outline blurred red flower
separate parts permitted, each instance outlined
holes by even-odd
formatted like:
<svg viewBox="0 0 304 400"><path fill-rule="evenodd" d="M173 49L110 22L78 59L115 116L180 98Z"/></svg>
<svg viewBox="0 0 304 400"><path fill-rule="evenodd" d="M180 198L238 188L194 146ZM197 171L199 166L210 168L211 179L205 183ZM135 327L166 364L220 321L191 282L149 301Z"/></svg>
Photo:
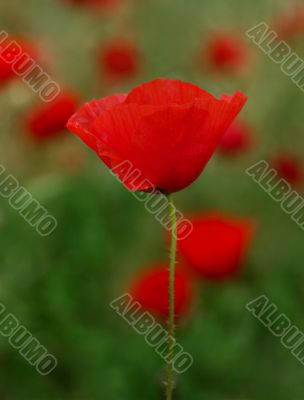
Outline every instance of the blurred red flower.
<svg viewBox="0 0 304 400"><path fill-rule="evenodd" d="M228 129L222 139L219 146L219 150L221 154L226 155L233 155L241 153L247 150L252 144L252 133L250 127L246 123L242 122L234 122Z"/></svg>
<svg viewBox="0 0 304 400"><path fill-rule="evenodd" d="M224 95L217 99L207 92L192 84L170 79L159 79L139 86L126 95L115 95L86 103L69 121L67 127L76 134L89 146L95 151L108 167L114 171L128 189L147 191L158 190L164 193L176 192L183 189L192 183L200 175L228 127L240 111L246 101L246 97L239 91L232 96ZM132 165L133 171L126 171L125 164L128 160ZM134 185L134 177L137 171L136 185Z"/></svg>
<svg viewBox="0 0 304 400"><path fill-rule="evenodd" d="M247 65L249 56L249 52L247 47L243 40L238 37L238 36L231 33L219 33L212 36L206 45L206 49L203 53L203 64L205 65L207 61L212 68L217 71L239 71L244 69Z"/></svg>
<svg viewBox="0 0 304 400"><path fill-rule="evenodd" d="M292 185L296 185L302 183L304 175L303 172L303 166L301 162L296 155L286 153L282 153L275 156L272 161L272 167L276 170L280 177L284 179Z"/></svg>
<svg viewBox="0 0 304 400"><path fill-rule="evenodd" d="M169 283L169 267L163 264L153 266L139 275L131 285L130 293L135 301L139 302L145 311L150 312L160 318L167 319L168 317L169 301L168 297ZM186 273L178 269L177 268L175 276L175 314L177 319L183 316L189 311L193 297L193 290L192 281Z"/></svg>
<svg viewBox="0 0 304 400"><path fill-rule="evenodd" d="M78 5L81 6L87 6L104 9L111 9L120 3L121 0L65 0L72 4Z"/></svg>
<svg viewBox="0 0 304 400"><path fill-rule="evenodd" d="M134 76L139 71L140 57L139 52L135 44L129 40L123 39L115 39L106 44L101 50L98 56L98 60L102 70L105 74L108 79L113 80L117 80L129 78Z"/></svg>
<svg viewBox="0 0 304 400"><path fill-rule="evenodd" d="M290 40L297 36L304 34L304 7L301 5L296 5L295 7L291 8L285 12L278 16L277 20L274 23L275 27L275 31L277 32L281 39Z"/></svg>
<svg viewBox="0 0 304 400"><path fill-rule="evenodd" d="M186 266L204 278L210 280L221 280L229 278L233 276L239 271L246 252L250 244L254 231L254 225L252 221L245 219L241 219L219 213L207 213L190 219L194 228L191 234L182 240L178 240L178 248Z"/></svg>
<svg viewBox="0 0 304 400"><path fill-rule="evenodd" d="M77 95L71 92L62 92L58 97L49 103L40 103L30 110L25 117L26 129L31 137L37 140L44 140L62 132L65 128L67 121L76 110L79 104L79 99Z"/></svg>
<svg viewBox="0 0 304 400"><path fill-rule="evenodd" d="M32 57L34 60L38 60L40 57L40 50L38 49L38 45L34 43L34 41L27 39L17 37L13 37L9 36L7 40L1 44L1 48L5 48L8 44L14 41L21 47L21 51L20 55L25 53ZM13 63L9 63L5 61L1 56L0 59L0 86L2 86L9 82L13 79L18 78L18 75L16 75L12 67Z"/></svg>

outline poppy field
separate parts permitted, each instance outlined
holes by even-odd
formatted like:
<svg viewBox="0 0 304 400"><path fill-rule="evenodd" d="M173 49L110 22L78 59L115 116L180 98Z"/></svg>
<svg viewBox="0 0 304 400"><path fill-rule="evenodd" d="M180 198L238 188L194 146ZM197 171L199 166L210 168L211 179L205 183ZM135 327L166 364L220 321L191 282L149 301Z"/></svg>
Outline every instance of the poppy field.
<svg viewBox="0 0 304 400"><path fill-rule="evenodd" d="M196 0L1 0L0 13L0 315L0 400L299 400L304 398L304 251L304 174L302 110L304 106L304 7L300 1Z"/></svg>

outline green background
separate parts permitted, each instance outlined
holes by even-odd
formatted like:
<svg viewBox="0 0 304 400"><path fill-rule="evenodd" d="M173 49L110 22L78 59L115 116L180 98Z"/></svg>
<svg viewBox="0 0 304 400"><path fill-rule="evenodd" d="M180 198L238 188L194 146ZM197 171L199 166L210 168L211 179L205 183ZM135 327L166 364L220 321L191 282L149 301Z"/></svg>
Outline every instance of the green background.
<svg viewBox="0 0 304 400"><path fill-rule="evenodd" d="M197 303L191 316L179 329L179 341L194 357L194 366L178 380L176 400L299 400L304 397L304 368L259 321L245 309L246 304L263 293L300 328L304 330L304 254L303 250L304 234L269 196L245 174L245 169L263 158L268 159L276 150L283 149L303 155L303 115L304 95L263 52L246 38L245 31L262 21L271 23L275 15L287 5L286 1L252 0L134 0L120 10L104 16L82 8L73 8L58 0L0 0L0 27L15 35L27 35L41 41L51 60L49 71L53 78L79 92L85 100L116 92L126 92L135 85L159 76L189 80L216 94L240 89L250 97L241 117L250 123L255 133L255 148L247 154L228 160L215 155L203 174L191 187L175 196L177 207L185 212L219 209L237 216L248 216L256 219L258 228L254 242L240 276L233 281L215 284L201 283L198 292ZM23 114L38 98L23 84L15 82L0 91L0 161L58 220L58 228L50 237L42 238L1 197L0 202L0 300L58 360L58 366L50 376L42 377L10 346L5 338L0 337L0 400L155 400L163 398L161 381L163 368L162 360L131 328L110 309L109 303L124 292L128 281L148 264L166 259L167 253L160 225L130 193L110 175L103 163L75 137L68 134L42 146L36 146L26 141L21 122ZM216 76L198 66L196 56L210 32L227 29L241 33L254 55L254 61L248 74L242 77ZM110 88L99 77L94 57L96 48L110 38L125 34L136 40L142 52L143 65L139 75L123 84ZM292 49L304 58L304 47L300 39L292 43ZM77 155L62 165L67 151Z"/></svg>

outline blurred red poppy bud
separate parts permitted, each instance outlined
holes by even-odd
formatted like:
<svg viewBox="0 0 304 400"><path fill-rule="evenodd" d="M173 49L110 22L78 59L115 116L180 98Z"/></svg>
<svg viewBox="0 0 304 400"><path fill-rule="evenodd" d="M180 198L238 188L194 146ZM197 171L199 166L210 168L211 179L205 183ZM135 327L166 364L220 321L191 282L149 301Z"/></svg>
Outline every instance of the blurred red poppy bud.
<svg viewBox="0 0 304 400"><path fill-rule="evenodd" d="M234 122L228 129L224 135L220 143L219 148L219 152L224 155L233 155L241 153L249 149L252 144L252 134L251 130L247 124L243 122Z"/></svg>
<svg viewBox="0 0 304 400"><path fill-rule="evenodd" d="M303 173L303 165L296 155L284 153L286 154L279 154L274 157L272 161L272 167L276 170L280 177L284 179L288 182L293 185L297 185L302 183L304 174Z"/></svg>
<svg viewBox="0 0 304 400"><path fill-rule="evenodd" d="M191 234L182 240L178 240L178 248L181 256L187 267L205 279L210 280L222 280L233 277L239 271L251 241L254 231L254 225L252 221L245 219L241 219L219 213L207 213L190 219L193 225L193 230Z"/></svg>
<svg viewBox="0 0 304 400"><path fill-rule="evenodd" d="M176 192L185 188L199 177L218 145L224 133L245 104L247 98L238 90L233 96L223 95L218 99L193 84L171 79L159 79L139 86L126 95L114 95L98 100L94 100L82 106L78 112L70 118L67 127L76 134L90 147L96 152L103 161L119 178L129 190L156 191L167 193Z"/></svg>
<svg viewBox="0 0 304 400"><path fill-rule="evenodd" d="M25 117L26 130L31 137L39 141L47 139L64 131L67 121L76 110L78 106L79 102L78 96L70 92L63 92L52 101L48 103L40 103L32 108Z"/></svg>
<svg viewBox="0 0 304 400"><path fill-rule="evenodd" d="M65 0L68 2L75 5L80 6L87 6L92 7L98 9L106 10L110 10L119 4L121 0Z"/></svg>
<svg viewBox="0 0 304 400"><path fill-rule="evenodd" d="M27 39L16 37L9 36L2 42L0 42L0 50L1 54L0 61L0 87L6 84L12 80L19 77L14 71L14 65L19 63L17 62L21 56L31 58L37 62L41 55L37 45L34 42Z"/></svg>
<svg viewBox="0 0 304 400"><path fill-rule="evenodd" d="M203 55L203 60L204 66L206 63L206 59L210 66L216 71L230 71L237 72L245 69L247 66L249 55L248 49L245 43L236 35L229 33L219 33L210 38L206 45L206 49Z"/></svg>
<svg viewBox="0 0 304 400"><path fill-rule="evenodd" d="M130 293L135 301L139 302L144 310L149 312L158 317L166 320L168 318L169 302L168 296L169 286L169 267L164 264L160 264L151 267L139 275L131 285ZM183 271L177 268L175 275L175 314L177 319L187 314L190 308L193 297L193 290L192 281L188 275Z"/></svg>
<svg viewBox="0 0 304 400"><path fill-rule="evenodd" d="M101 50L98 56L99 63L103 72L107 79L114 80L118 80L130 78L137 74L139 70L140 58L139 52L137 48L134 43L125 39L115 39L106 44Z"/></svg>
<svg viewBox="0 0 304 400"><path fill-rule="evenodd" d="M295 7L291 8L283 13L276 18L278 19L274 22L275 30L278 34L280 38L286 40L290 40L304 34L304 7L300 5L296 5Z"/></svg>

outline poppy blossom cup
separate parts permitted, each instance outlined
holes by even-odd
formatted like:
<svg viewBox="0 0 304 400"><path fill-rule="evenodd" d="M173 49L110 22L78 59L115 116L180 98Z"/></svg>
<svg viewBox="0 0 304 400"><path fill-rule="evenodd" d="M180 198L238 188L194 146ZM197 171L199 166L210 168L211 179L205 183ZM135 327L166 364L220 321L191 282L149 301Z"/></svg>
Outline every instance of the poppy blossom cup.
<svg viewBox="0 0 304 400"><path fill-rule="evenodd" d="M83 105L69 120L67 125L68 129L80 137L118 177L129 190L152 191L158 191L166 194L176 192L185 188L195 181L201 173L220 142L227 129L244 106L246 98L242 92L238 91L231 96L224 94L218 99L211 94L193 84L171 79L157 79L137 87L128 94L114 95L97 100L93 100ZM135 185L126 173L124 166L128 160L140 173Z"/></svg>

